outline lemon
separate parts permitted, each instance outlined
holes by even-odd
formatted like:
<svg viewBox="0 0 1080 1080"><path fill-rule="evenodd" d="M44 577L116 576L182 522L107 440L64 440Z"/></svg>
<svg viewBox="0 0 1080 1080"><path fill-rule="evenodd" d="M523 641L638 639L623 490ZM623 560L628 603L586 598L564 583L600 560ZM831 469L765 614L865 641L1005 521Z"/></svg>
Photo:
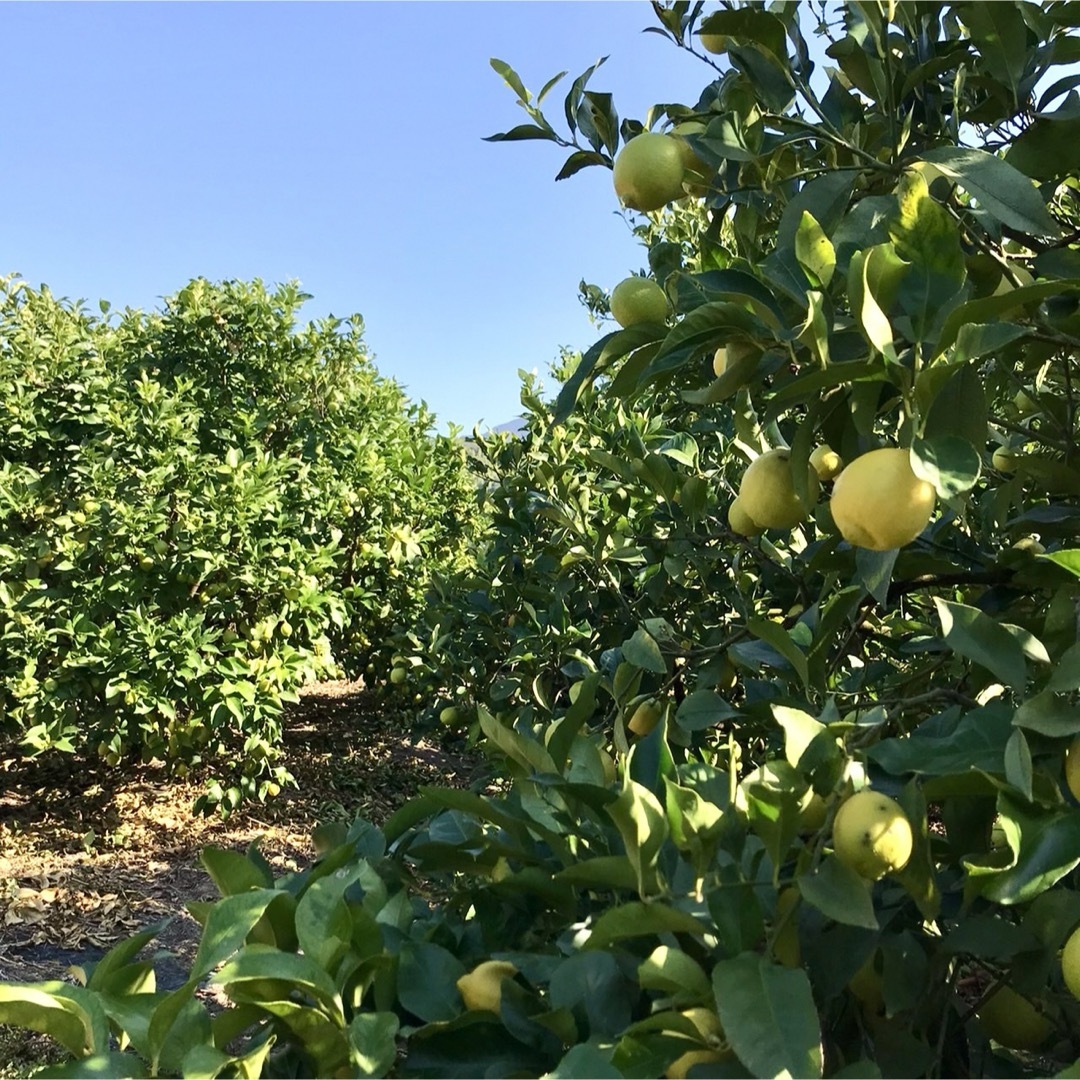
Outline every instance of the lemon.
<svg viewBox="0 0 1080 1080"><path fill-rule="evenodd" d="M649 699L638 705L627 725L628 730L637 735L644 736L650 733L656 726L662 714L662 709L659 703L654 699Z"/></svg>
<svg viewBox="0 0 1080 1080"><path fill-rule="evenodd" d="M909 451L897 448L882 448L862 455L846 466L835 481L831 502L832 517L842 536L854 546L877 551L885 551L904 546L914 540L928 524L935 505L936 494L932 485L916 476L911 467Z"/></svg>
<svg viewBox="0 0 1080 1080"><path fill-rule="evenodd" d="M1015 452L1004 447L998 447L993 453L991 463L994 468L1002 473L1009 474L1015 472L1016 462L1016 457Z"/></svg>
<svg viewBox="0 0 1080 1080"><path fill-rule="evenodd" d="M729 506L728 515L729 526L733 532L741 536L752 537L760 534L763 530L750 516L745 510L745 506L738 495Z"/></svg>
<svg viewBox="0 0 1080 1080"><path fill-rule="evenodd" d="M726 35L717 33L701 33L699 36L702 46L706 51L715 55L724 55L728 50L728 38Z"/></svg>
<svg viewBox="0 0 1080 1080"><path fill-rule="evenodd" d="M1037 1010L1030 1001L1007 985L1003 985L980 1006L976 1014L984 1031L989 1038L1011 1049L1032 1051L1038 1049L1050 1035L1054 1026L1048 1018Z"/></svg>
<svg viewBox="0 0 1080 1080"><path fill-rule="evenodd" d="M882 974L875 969L874 962L875 953L871 953L848 982L848 989L859 1002L865 1015L872 1016L881 1016L885 1010Z"/></svg>
<svg viewBox="0 0 1080 1080"><path fill-rule="evenodd" d="M407 678L407 671L404 667L396 666L391 670L390 677L390 682L394 685L403 685Z"/></svg>
<svg viewBox="0 0 1080 1080"><path fill-rule="evenodd" d="M466 1009L488 1011L498 1013L500 1009L502 981L517 974L517 968L510 962L490 960L480 963L475 969L458 979L456 983Z"/></svg>
<svg viewBox="0 0 1080 1080"><path fill-rule="evenodd" d="M1065 776L1067 785L1074 798L1080 800L1080 734L1073 739L1066 752L1065 761Z"/></svg>
<svg viewBox="0 0 1080 1080"><path fill-rule="evenodd" d="M715 376L719 378L724 374L728 366L727 347L719 347L714 353L712 365Z"/></svg>
<svg viewBox="0 0 1080 1080"><path fill-rule="evenodd" d="M630 140L617 155L614 164L614 185L616 193L623 206L636 211L654 211L683 196L684 152L679 139L669 135L645 132Z"/></svg>
<svg viewBox="0 0 1080 1080"><path fill-rule="evenodd" d="M1025 416L1032 415L1040 411L1040 406L1036 400L1024 390L1019 390L1013 398L1013 404L1021 416Z"/></svg>
<svg viewBox="0 0 1080 1080"><path fill-rule="evenodd" d="M824 798L811 789L802 803L800 808L799 819L799 833L804 834L816 833L824 825L827 817L827 804Z"/></svg>
<svg viewBox="0 0 1080 1080"><path fill-rule="evenodd" d="M809 462L822 482L829 481L835 478L842 470L844 466L841 457L827 445L823 445L816 448L810 455Z"/></svg>
<svg viewBox="0 0 1080 1080"><path fill-rule="evenodd" d="M460 712L455 706L447 706L440 711L439 718L440 722L447 725L452 725L458 722L460 718Z"/></svg>
<svg viewBox="0 0 1080 1080"><path fill-rule="evenodd" d="M690 1069L699 1064L715 1063L730 1059L733 1055L731 1051L722 1051L707 1049L699 1049L685 1052L666 1069L664 1075L669 1080L685 1080L689 1073Z"/></svg>
<svg viewBox="0 0 1080 1080"><path fill-rule="evenodd" d="M798 922L793 910L800 900L799 889L789 886L780 892L777 901L775 924L780 924L781 920L787 919L780 931L773 940L772 951L774 958L781 964L787 967L796 968L801 966L801 948L798 935Z"/></svg>
<svg viewBox="0 0 1080 1080"><path fill-rule="evenodd" d="M616 765L612 756L606 751L602 749L598 749L603 774L605 783L609 786L616 781L617 777Z"/></svg>
<svg viewBox="0 0 1080 1080"><path fill-rule="evenodd" d="M1075 998L1080 999L1080 928L1073 931L1063 947L1061 958L1062 973L1067 988Z"/></svg>
<svg viewBox="0 0 1080 1080"><path fill-rule="evenodd" d="M1012 549L1020 551L1027 552L1033 555L1037 555L1045 553L1045 547L1034 536L1026 536L1019 539L1012 544Z"/></svg>
<svg viewBox="0 0 1080 1080"><path fill-rule="evenodd" d="M913 836L910 822L897 802L886 795L864 788L846 800L839 808L833 825L833 845L837 859L865 879L875 882L889 872L899 871L907 864L913 849Z"/></svg>
<svg viewBox="0 0 1080 1080"><path fill-rule="evenodd" d="M663 322L668 316L668 303L666 295L657 283L649 279L631 275L615 286L610 298L610 309L615 320L624 328L643 322Z"/></svg>
<svg viewBox="0 0 1080 1080"><path fill-rule="evenodd" d="M817 475L808 465L808 478L809 506L795 493L790 464L790 452L786 449L775 449L763 453L750 464L743 476L738 497L742 508L751 520L762 528L792 529L806 518L812 505L816 502L820 486Z"/></svg>

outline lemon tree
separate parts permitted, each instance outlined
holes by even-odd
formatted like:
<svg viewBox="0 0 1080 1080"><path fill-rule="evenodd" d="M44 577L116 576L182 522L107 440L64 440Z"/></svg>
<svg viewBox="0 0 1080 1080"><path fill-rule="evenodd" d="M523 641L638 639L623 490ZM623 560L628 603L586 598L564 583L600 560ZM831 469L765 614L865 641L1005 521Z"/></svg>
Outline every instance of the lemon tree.
<svg viewBox="0 0 1080 1080"><path fill-rule="evenodd" d="M47 1025L94 1069L257 1070L251 1062L273 1042L273 1070L324 1074L637 1076L1017 1076L1067 1073L1076 1061L1080 813L1072 785L1080 682L1076 346L1080 341L1076 126L1074 14L1064 4L659 5L654 29L703 73L699 98L620 118L610 95L593 88L599 63L572 81L557 126L543 112L558 77L534 97L509 64L493 62L529 119L495 140L543 139L565 150L561 179L656 145L671 168L663 203L630 214L645 271L670 301L667 320L612 326L603 289L583 290L602 327L598 340L558 359L553 392L523 379L524 432L476 439L477 499L490 521L468 567L433 579L420 617L402 624L393 651L429 722L458 725L488 754L492 772L469 791L433 787L378 827L359 820L312 869L275 881L260 855L208 858L225 895L210 910L192 978L175 994L117 1007L146 974L116 954L80 987L2 987L0 1022ZM236 1004L226 1031L204 1018L194 989L210 973ZM845 465L837 474L815 451L824 446ZM181 1031L198 1054L178 1061Z"/></svg>

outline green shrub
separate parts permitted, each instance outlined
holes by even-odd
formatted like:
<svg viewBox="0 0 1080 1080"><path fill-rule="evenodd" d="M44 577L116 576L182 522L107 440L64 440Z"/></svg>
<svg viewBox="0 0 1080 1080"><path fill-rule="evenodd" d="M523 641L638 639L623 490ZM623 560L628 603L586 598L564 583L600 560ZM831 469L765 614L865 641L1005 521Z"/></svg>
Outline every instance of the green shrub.
<svg viewBox="0 0 1080 1080"><path fill-rule="evenodd" d="M261 284L192 282L154 314L130 311L105 319L8 279L0 302L0 603L0 716L30 750L97 748L111 763L130 753L167 759L183 769L201 761L237 761L243 778L230 790L212 789L210 800L234 805L241 793L264 795L285 777L272 767L283 705L305 681L359 669L395 622L419 606L427 573L457 560L471 527L472 488L455 440L431 434L431 414L408 403L399 387L378 375L363 349L360 317L296 326L297 309L306 297L290 284L269 293Z"/></svg>

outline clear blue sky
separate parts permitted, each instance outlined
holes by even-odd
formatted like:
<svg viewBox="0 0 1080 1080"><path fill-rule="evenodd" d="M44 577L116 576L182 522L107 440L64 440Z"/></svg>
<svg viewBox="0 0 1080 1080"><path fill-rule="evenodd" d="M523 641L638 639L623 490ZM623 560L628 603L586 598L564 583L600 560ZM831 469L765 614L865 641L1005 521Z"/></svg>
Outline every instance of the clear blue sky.
<svg viewBox="0 0 1080 1080"><path fill-rule="evenodd" d="M534 94L558 70L570 73L545 104L554 121L571 79L604 54L611 56L589 86L613 92L621 115L641 118L655 101L694 101L712 70L644 27L657 24L647 1L624 2L470 3L1 4L0 21L6 100L0 155L6 209L0 239L0 273L16 272L65 296L151 309L193 277L298 280L314 298L304 310L311 317L360 311L378 368L432 407L444 423L497 425L518 413L518 368L546 370L561 344L584 349L599 335L576 298L580 278L609 287L644 263L644 254L618 213L609 171L594 169L555 184L564 153L547 143L487 144L481 138L527 119L487 61L494 56L513 64Z"/></svg>

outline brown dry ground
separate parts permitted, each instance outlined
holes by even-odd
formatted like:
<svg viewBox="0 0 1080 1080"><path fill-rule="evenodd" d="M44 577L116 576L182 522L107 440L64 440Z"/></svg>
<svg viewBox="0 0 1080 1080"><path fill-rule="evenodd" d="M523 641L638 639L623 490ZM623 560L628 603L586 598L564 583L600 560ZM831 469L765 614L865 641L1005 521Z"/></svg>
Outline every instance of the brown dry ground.
<svg viewBox="0 0 1080 1080"><path fill-rule="evenodd" d="M283 760L299 784L268 803L242 807L228 818L192 816L191 807L204 788L197 777L180 783L154 765L127 771L66 757L21 758L14 747L0 745L0 982L69 978L69 966L99 957L108 947L140 930L172 917L156 944L174 955L159 962L159 989L180 985L198 942L199 926L183 909L188 900L214 899L217 894L198 857L208 843L243 851L253 840L278 874L308 865L315 855L310 833L318 825L362 816L379 825L423 784L466 786L479 776L483 765L477 757L412 738L400 723L380 716L377 706L358 684L330 683L309 688L286 716ZM0 1027L0 1076L14 1076L57 1056L48 1039Z"/></svg>

